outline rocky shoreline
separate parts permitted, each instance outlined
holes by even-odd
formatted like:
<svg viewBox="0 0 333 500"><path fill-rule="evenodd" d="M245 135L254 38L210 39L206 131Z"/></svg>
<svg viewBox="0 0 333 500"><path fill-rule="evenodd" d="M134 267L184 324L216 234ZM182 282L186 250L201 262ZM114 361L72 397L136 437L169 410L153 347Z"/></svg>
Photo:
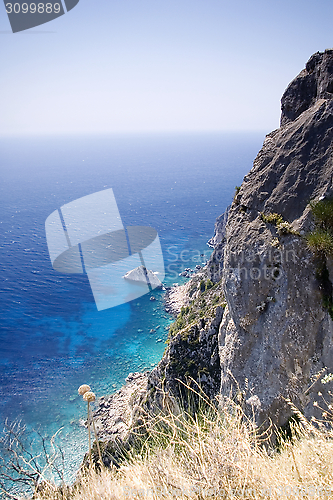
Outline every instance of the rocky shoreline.
<svg viewBox="0 0 333 500"><path fill-rule="evenodd" d="M138 403L146 393L147 389L148 376L149 372L137 373L130 373L126 379L126 383L116 393L109 396L104 396L98 399L97 408L94 412L94 418L97 432L100 440L105 442L119 439L124 442L131 427Z"/></svg>
<svg viewBox="0 0 333 500"><path fill-rule="evenodd" d="M139 404L147 392L148 376L150 372L140 372L130 373L126 379L126 383L115 394L100 397L97 402L97 407L94 413L94 418L97 432L100 440L105 442L119 440L124 441L128 435L135 414ZM181 307L188 305L188 294L191 282L182 285L176 285L167 290L165 297L165 302L164 306L166 311L176 317L180 313Z"/></svg>
<svg viewBox="0 0 333 500"><path fill-rule="evenodd" d="M175 316L181 313L170 330L169 341L162 359L152 371L145 374L131 374L125 386L114 395L102 400L96 413L106 430L99 432L103 439L127 435L136 410L144 399L149 407L163 407L160 395L169 394L176 403L187 401L183 386L193 380L211 400L236 394L246 395L246 401L257 401L256 425L285 425L293 412L286 402L288 398L308 418L320 418L320 398L330 399L329 391L315 377L324 370L333 373L333 287L330 249L321 255L321 262L307 243L304 234L311 235L316 227L310 200L331 202L333 195L332 179L333 129L333 49L313 55L299 75L289 85L282 98L281 127L267 135L250 171L237 189L230 209L217 219L214 236L209 243L215 249L207 265L196 273L188 267L180 275L191 278L188 283L168 289L165 296L165 311Z"/></svg>
<svg viewBox="0 0 333 500"><path fill-rule="evenodd" d="M148 390L150 370L145 372L140 372L130 373L126 379L126 383L115 393L108 396L102 396L97 402L97 407L94 413L95 424L99 439L104 442L114 441L119 440L124 442L127 438L136 413ZM181 311L181 307L187 307L190 303L190 291L194 283L197 284L204 275L204 268L198 266L191 278L188 282L182 285L177 284L167 289L164 299L164 307L166 312L172 315L176 318Z"/></svg>
<svg viewBox="0 0 333 500"><path fill-rule="evenodd" d="M164 305L166 312L176 317L180 312L182 306L187 306L189 301L188 298L188 294L191 282L189 281L187 284L174 286L167 290L164 301L166 301Z"/></svg>

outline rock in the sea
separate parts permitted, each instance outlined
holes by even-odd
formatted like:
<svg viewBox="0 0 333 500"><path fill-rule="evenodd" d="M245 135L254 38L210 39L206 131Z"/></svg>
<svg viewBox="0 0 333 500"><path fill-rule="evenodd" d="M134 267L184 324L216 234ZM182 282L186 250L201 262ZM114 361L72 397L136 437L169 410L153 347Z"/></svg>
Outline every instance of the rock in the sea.
<svg viewBox="0 0 333 500"><path fill-rule="evenodd" d="M126 273L123 278L132 282L140 284L145 284L149 283L152 288L163 287L162 282L158 278L154 272L148 269L143 266L140 266Z"/></svg>

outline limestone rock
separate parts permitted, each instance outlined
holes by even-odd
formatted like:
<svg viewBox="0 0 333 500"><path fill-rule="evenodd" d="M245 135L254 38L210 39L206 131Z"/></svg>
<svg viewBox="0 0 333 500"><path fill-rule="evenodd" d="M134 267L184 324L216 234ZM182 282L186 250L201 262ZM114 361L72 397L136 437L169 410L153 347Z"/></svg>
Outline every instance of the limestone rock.
<svg viewBox="0 0 333 500"><path fill-rule="evenodd" d="M228 206L224 213L216 219L215 225L214 236L208 241L208 245L212 247L212 248L216 248L216 246L225 240L225 236L226 226L228 218L228 214L230 209L230 206Z"/></svg>
<svg viewBox="0 0 333 500"><path fill-rule="evenodd" d="M291 412L283 399L289 397L308 417L315 413L314 403L319 389L323 394L325 388L319 381L308 390L320 370L333 371L333 330L331 317L323 307L323 300L317 273L318 264L302 236L313 224L308 204L310 200L333 196L333 49L312 56L304 69L288 87L282 98L281 128L267 136L250 172L246 176L230 210L226 227L223 260L223 286L227 304L219 334L222 394L228 395L236 379L243 391L248 384L248 399L255 395L260 402L258 421L262 422L269 417L278 425L285 423ZM275 225L263 221L260 212L281 214L286 223L286 232L282 235Z"/></svg>
<svg viewBox="0 0 333 500"><path fill-rule="evenodd" d="M210 259L208 264L207 271L209 277L214 283L218 282L221 278L223 270L224 249L226 242L226 228L230 206L228 206L224 213L216 219L214 235L208 242L209 245L215 249Z"/></svg>
<svg viewBox="0 0 333 500"><path fill-rule="evenodd" d="M155 407L162 409L167 405L177 413L181 404L187 406L189 397L188 391L185 386L190 385L198 391L198 383L205 394L213 400L219 393L221 375L218 344L218 333L223 314L223 307L219 306L211 308L209 317L199 319L199 313L196 320L190 325L169 336L169 344L162 359L155 369L149 374L148 383L147 405L149 410ZM192 403L194 405L194 397Z"/></svg>
<svg viewBox="0 0 333 500"><path fill-rule="evenodd" d="M146 285L148 281L153 288L162 287L163 285L154 272L148 269L143 266L138 266L138 267L126 273L123 278L129 281L140 284L141 283Z"/></svg>
<svg viewBox="0 0 333 500"><path fill-rule="evenodd" d="M322 285L318 279L318 262L308 247L303 235L314 226L309 206L309 200L333 197L333 49L311 56L305 68L288 87L282 98L281 127L266 136L263 146L235 197L228 213L217 220L214 237L210 241L214 251L208 264L185 285L168 292L167 305L178 316L174 328L169 334L168 345L161 361L142 381L141 388L119 413L104 400L101 404L101 420L111 418L118 436L126 435L134 418L133 408L144 404L145 409L160 409L166 406L178 412L182 403L187 405L182 383L194 379L212 400L218 395L229 396L231 391L243 400L243 406L252 416L252 409L256 412L258 425L271 419L275 425L284 425L292 413L284 398L289 398L308 417L321 415L313 404L319 398L318 390L330 401L327 391L333 388L321 384L318 374L333 371L333 322L323 303ZM267 221L262 215L278 213L285 222L279 227ZM333 277L333 260L326 261L329 278ZM144 271L138 268L130 272L143 281ZM112 448L111 455L116 457L118 452ZM125 444L130 446L129 437Z"/></svg>
<svg viewBox="0 0 333 500"><path fill-rule="evenodd" d="M148 372L143 373L130 373L126 380L126 384L114 394L108 397L102 397L98 402L98 406L94 413L94 417L96 424L99 439L106 442L119 440L124 441L128 436L129 432L136 417L136 410L142 399L146 393L147 388Z"/></svg>

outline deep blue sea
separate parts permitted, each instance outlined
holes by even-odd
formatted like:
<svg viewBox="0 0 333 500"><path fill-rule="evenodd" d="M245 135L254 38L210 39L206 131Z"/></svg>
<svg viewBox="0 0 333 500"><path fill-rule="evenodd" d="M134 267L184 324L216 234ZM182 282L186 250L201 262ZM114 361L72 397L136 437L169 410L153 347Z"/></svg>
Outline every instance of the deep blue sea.
<svg viewBox="0 0 333 500"><path fill-rule="evenodd" d="M62 427L61 444L64 449L68 473L75 472L87 448L86 430L80 424L80 419L85 418L86 407L76 393L80 384L88 383L97 396L113 393L122 385L129 372L151 369L160 359L164 350L168 327L173 320L163 309L163 291L153 293L157 300L151 302L149 294L124 305L98 312L86 275L64 275L52 270L45 235L45 220L55 210L75 199L112 187L124 226L151 226L158 231L165 262L166 276L164 283L168 286L185 281L177 275L185 268L203 263L210 253L207 241L213 234L215 220L225 209L232 199L235 186L241 184L263 142L264 133L230 133L198 134L173 134L4 138L0 139L0 218L1 286L0 421L20 419L30 428L37 428L48 437Z"/></svg>

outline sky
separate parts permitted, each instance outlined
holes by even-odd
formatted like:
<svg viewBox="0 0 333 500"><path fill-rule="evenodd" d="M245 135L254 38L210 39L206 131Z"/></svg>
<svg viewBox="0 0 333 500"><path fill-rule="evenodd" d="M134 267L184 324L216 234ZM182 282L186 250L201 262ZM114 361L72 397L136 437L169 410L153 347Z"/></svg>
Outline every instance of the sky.
<svg viewBox="0 0 333 500"><path fill-rule="evenodd" d="M333 47L333 2L326 0L172 0L81 0L71 11L51 22L23 32L12 34L3 1L0 6L0 135L43 134L99 134L125 132L151 132L270 131L279 127L281 95L289 83L303 68L312 53Z"/></svg>

